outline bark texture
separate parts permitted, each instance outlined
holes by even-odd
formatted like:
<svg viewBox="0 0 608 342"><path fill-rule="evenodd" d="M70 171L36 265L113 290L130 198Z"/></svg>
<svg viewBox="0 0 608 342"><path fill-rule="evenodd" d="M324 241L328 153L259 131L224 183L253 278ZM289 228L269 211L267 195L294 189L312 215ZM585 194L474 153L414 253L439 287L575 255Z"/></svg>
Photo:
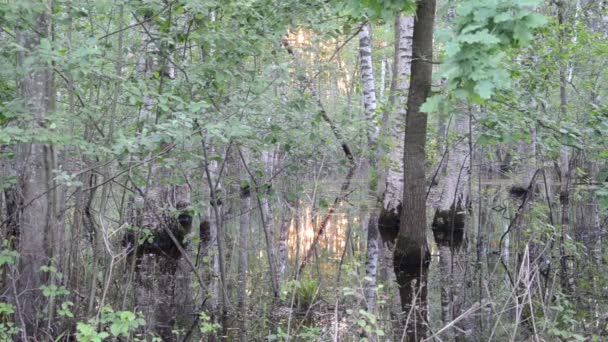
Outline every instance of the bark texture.
<svg viewBox="0 0 608 342"><path fill-rule="evenodd" d="M244 342L248 341L247 328L247 318L246 314L248 310L247 290L248 250L251 209L251 198L250 194L251 190L248 184L246 170L241 170L240 200L239 240L238 279L238 287L237 285L238 299L237 303L239 318L239 340Z"/></svg>
<svg viewBox="0 0 608 342"><path fill-rule="evenodd" d="M403 197L403 156L404 130L406 110L405 106L407 98L406 94L409 87L409 79L411 70L412 48L412 40L414 19L400 14L395 18L395 48L392 72L391 91L389 97L389 103L382 116L383 125L382 132L388 132L394 145L390 152L389 158L390 164L386 169L380 167L379 188L381 207L378 219L378 228L381 238L380 253L381 273L381 280L387 283L389 293L392 294L390 311L397 333L400 329L401 311L401 301L393 264L395 239L399 230L400 219ZM396 116L392 121L390 115L393 108Z"/></svg>
<svg viewBox="0 0 608 342"><path fill-rule="evenodd" d="M378 218L377 193L377 175L375 175L377 168L377 144L379 127L375 119L375 115L377 104L375 92L372 52L371 23L363 23L359 35L359 51L361 70L361 78L363 89L363 93L364 115L367 123L368 163L370 173L369 195L373 200L370 210L369 222L367 228L366 269L366 273L367 281L365 285L365 297L368 311L373 312L376 306L376 287L379 249L378 232Z"/></svg>
<svg viewBox="0 0 608 342"><path fill-rule="evenodd" d="M40 269L43 265L50 265L54 244L61 241L54 241L53 222L54 192L51 188L52 184L54 164L53 147L45 143L32 141L18 146L16 159L22 163L15 166L20 177L19 182L20 194L14 193L9 198L9 205L12 211L9 215L15 228L18 219L20 256L18 287L23 293L18 299L25 320L28 336L37 336L38 314L45 305L46 301L39 288L49 279ZM47 115L54 110L55 99L53 73L49 67L33 65L26 73L21 84L21 94L26 109L31 115L25 124L31 130L41 130L45 129ZM50 7L34 16L32 30L18 32L18 40L25 50L20 58L22 63L28 58L35 58L42 39L51 39Z"/></svg>
<svg viewBox="0 0 608 342"><path fill-rule="evenodd" d="M430 255L426 239L427 224L426 219L426 179L425 175L427 115L419 110L430 94L432 77L433 35L435 12L436 5L434 0L418 2L413 36L411 74L411 81L409 90L406 120L406 131L404 143L404 180L403 203L400 225L395 247L394 260L395 271L400 288L402 308L410 314L405 327L408 340L417 341L427 336L427 291L426 287L428 267Z"/></svg>

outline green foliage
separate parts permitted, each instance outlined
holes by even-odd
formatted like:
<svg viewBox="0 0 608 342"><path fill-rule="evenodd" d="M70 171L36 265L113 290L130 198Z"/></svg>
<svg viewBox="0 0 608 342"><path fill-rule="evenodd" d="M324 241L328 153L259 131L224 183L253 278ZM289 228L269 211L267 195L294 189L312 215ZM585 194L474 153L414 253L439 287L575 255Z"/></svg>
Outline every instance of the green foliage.
<svg viewBox="0 0 608 342"><path fill-rule="evenodd" d="M608 182L602 182L599 186L595 193L598 197L599 200L603 211L608 211Z"/></svg>
<svg viewBox="0 0 608 342"><path fill-rule="evenodd" d="M106 316L102 319L102 323L109 324L110 330L111 335L115 337L123 336L124 337L128 337L130 333L139 327L145 325L145 320L134 313L130 311L124 311L114 312L110 310L104 315Z"/></svg>
<svg viewBox="0 0 608 342"><path fill-rule="evenodd" d="M76 337L79 342L99 342L111 337L117 338L122 337L127 338L140 327L145 325L145 320L139 315L130 311L114 311L111 307L107 306L102 309L100 320L91 319L87 323L83 322L78 322L77 327L77 332ZM98 323L101 329L97 329Z"/></svg>
<svg viewBox="0 0 608 342"><path fill-rule="evenodd" d="M574 331L581 330L580 327L583 324L577 316L575 306L567 297L560 294L558 294L554 304L550 307L557 315L554 320L550 322L550 326L547 330L549 335L553 338L570 341L578 341L582 342L588 340L582 335Z"/></svg>
<svg viewBox="0 0 608 342"><path fill-rule="evenodd" d="M365 123L361 116L356 37L343 46L363 21L373 22L374 56L392 58L392 21L397 12L414 13L416 0L291 0L161 1L7 1L0 8L0 163L23 163L15 158L22 143L49 143L61 167L52 171L58 199L66 189L66 203L58 203L57 210L65 209L66 237L84 236L105 228L114 253L121 253L119 230L123 230L130 196L158 185L186 185L192 190L193 218L206 211L209 203L202 173L201 138L208 144L208 161L233 163L232 156L223 154L229 144L251 150L250 169L263 186L273 177L271 190L257 189L259 195L271 200L288 198L290 205L305 206L311 177L317 186L315 209L328 209L334 198L333 187L320 182L337 179L346 167L340 146L319 114L319 106L305 85L313 82L326 109L359 159L365 157ZM602 102L606 91L604 67L608 44L602 33L594 32L584 22L590 14L579 15L573 23L560 26L553 20L537 41L534 34L546 20L533 9L541 1L521 0L460 0L446 5L459 7L451 31L438 34L439 61L445 73L450 100L461 99L483 104L482 108L471 106L476 156L493 151L481 167L494 166L496 145L511 152L522 143L537 143L537 166L547 168L566 145L577 153L577 161L592 162L608 158L608 107ZM79 251L66 274L76 277L86 276L86 282L67 279L52 265L41 268L51 280L40 288L50 305L43 310L55 310L53 327L74 326L77 303L87 303L98 298L69 301L67 284L95 286L110 279L106 302L115 304L123 289L120 277L104 280L107 251L98 251L99 243L82 240L71 245ZM362 259L362 229L354 223L343 261L340 304L347 308L351 337L384 340L386 307L395 285L378 286L378 314L362 310L361 265L351 260ZM79 341L128 340L145 322L137 313L103 308L100 319L76 324ZM25 74L47 67L53 67L56 109L37 123L19 91ZM529 229L519 235L545 248L559 240L566 254L583 263L586 252L574 238L560 239L560 226L549 224L548 207L531 205ZM323 284L309 276L282 284L281 299L295 302L299 309L311 308L317 298L336 295L324 273ZM560 298L552 311L564 312L553 321L544 317L552 339L580 339L569 327L585 330L582 309ZM317 340L326 336L327 328L316 323L302 326L297 333L284 327L250 325L260 333L250 333L253 341L273 331L268 340ZM35 27L34 17L52 5L53 38L41 39L39 47L26 51L17 37ZM15 339L14 306L0 302L0 340ZM462 114L443 94L434 94L424 105L422 111ZM557 116L560 67L573 71L567 87L569 103L563 116ZM234 215L227 215L223 228L226 263L234 262ZM368 189L354 184L343 207L369 207ZM281 43L288 33L303 29L307 41L297 48L298 61ZM251 244L248 276L268 274L256 243ZM9 249L9 241L2 241L0 268L14 270L20 254ZM608 210L608 186L603 176L590 181L603 211ZM383 168L392 164L388 152L367 179L373 190L382 186ZM206 336L222 329L206 312L200 314L199 332ZM270 176L259 159L262 152L274 152L281 164ZM579 290L600 293L604 285L599 277L577 283ZM326 259L327 251L319 248L320 272L335 271L335 259ZM76 203L82 193L93 194L85 221L80 220L81 203ZM18 176L0 175L0 191L19 185ZM237 179L228 163L221 180L224 189ZM210 268L218 251L212 251L197 264L202 271ZM268 291L249 291L256 312ZM138 234L140 244L153 238L151 230L129 227ZM154 66L146 75L135 69L140 58ZM512 291L494 287L497 301L509 297ZM395 147L384 136L379 142L383 153ZM233 207L234 194L223 193L227 208ZM151 37L134 21L146 19ZM384 104L379 104L375 119L380 123ZM289 210L278 204L275 219ZM588 178L589 172L576 171L577 180ZM450 136L435 145L453 146ZM527 162L514 156L514 169ZM149 107L149 116L140 115L144 103ZM172 172L154 174L157 165ZM427 166L433 167L434 152L430 151ZM392 121L384 135L393 135ZM191 290L201 290L193 280ZM375 72L381 59L375 58ZM479 203L494 205L482 198ZM488 222L487 227L503 225Z"/></svg>
<svg viewBox="0 0 608 342"><path fill-rule="evenodd" d="M89 324L81 322L77 322L77 332L76 337L77 341L82 342L100 342L105 341L106 338L110 337L109 333L104 331L98 332L95 327Z"/></svg>
<svg viewBox="0 0 608 342"><path fill-rule="evenodd" d="M19 328L16 327L12 319L15 312L15 308L13 304L10 303L0 302L0 341L11 341L13 336L19 332ZM14 267L17 263L19 256L19 252L9 249L9 241L5 239L2 243L2 249L0 249L0 269L5 269L8 267Z"/></svg>
<svg viewBox="0 0 608 342"><path fill-rule="evenodd" d="M0 251L0 268L5 266L6 265L12 266L16 265L16 263L19 257L19 253L9 248L9 243L11 243L7 240L4 240L2 249Z"/></svg>
<svg viewBox="0 0 608 342"><path fill-rule="evenodd" d="M147 242L148 243L152 243L154 238L154 234L153 233L149 228L139 227L131 225L129 225L126 231L133 232L131 233L138 237L137 244L138 246L143 244Z"/></svg>
<svg viewBox="0 0 608 342"><path fill-rule="evenodd" d="M269 341L285 341L289 340L289 334L281 329L281 327L278 327L276 333L266 336L266 339Z"/></svg>
<svg viewBox="0 0 608 342"><path fill-rule="evenodd" d="M488 99L499 90L510 89L510 73L504 66L508 49L525 46L531 42L534 37L535 30L544 25L546 20L543 16L534 12L531 8L541 2L534 0L521 1L517 0L500 1L496 0L468 0L461 2L458 6L453 33L443 32L438 34L439 39L445 44L445 76L448 80L447 89L453 92L456 98L464 99L468 98L478 102ZM430 112L438 101L434 101L424 109Z"/></svg>
<svg viewBox="0 0 608 342"><path fill-rule="evenodd" d="M211 321L211 317L205 312L201 312L199 315L200 322L199 325L199 329L202 334L205 335L213 334L217 332L221 329L221 325L217 323Z"/></svg>
<svg viewBox="0 0 608 342"><path fill-rule="evenodd" d="M299 333L295 336L298 340L309 341L313 341L318 340L321 336L322 329L320 327L304 325ZM277 332L266 336L266 340L271 341L289 341L291 336L280 327L278 327Z"/></svg>
<svg viewBox="0 0 608 342"><path fill-rule="evenodd" d="M396 13L403 12L414 13L416 6L415 1L411 0L335 0L337 10L352 17L356 22L366 18L373 21L379 20L386 21L390 21L394 18Z"/></svg>
<svg viewBox="0 0 608 342"><path fill-rule="evenodd" d="M317 280L308 278L309 279L302 279L296 283L295 289L296 291L295 298L297 305L301 308L306 308L310 307L313 303L317 294L319 288L319 284Z"/></svg>
<svg viewBox="0 0 608 342"><path fill-rule="evenodd" d="M313 279L309 276L305 276L298 280L290 280L281 285L281 291L280 293L282 300L289 300L293 294L294 298L294 301L297 307L301 309L306 309L312 305L318 293L319 288L319 284L317 280Z"/></svg>
<svg viewBox="0 0 608 342"><path fill-rule="evenodd" d="M62 273L58 272L56 267L52 265L44 265L40 267L40 271L50 274L51 283L47 285L42 285L41 288L43 295L48 298L49 297L65 296L69 295L69 292L65 286L58 286L54 283L56 278L60 280L63 276Z"/></svg>
<svg viewBox="0 0 608 342"><path fill-rule="evenodd" d="M303 331L296 336L300 339L308 341L312 341L317 340L320 338L321 334L321 328L314 326L303 326L302 329Z"/></svg>
<svg viewBox="0 0 608 342"><path fill-rule="evenodd" d="M61 303L61 306L57 311L60 317L69 318L73 318L74 314L72 313L71 308L74 304L74 303L70 301L66 301Z"/></svg>
<svg viewBox="0 0 608 342"><path fill-rule="evenodd" d="M0 341L11 341L13 336L17 334L19 330L12 321L13 314L15 313L15 309L14 305L8 303L0 302Z"/></svg>

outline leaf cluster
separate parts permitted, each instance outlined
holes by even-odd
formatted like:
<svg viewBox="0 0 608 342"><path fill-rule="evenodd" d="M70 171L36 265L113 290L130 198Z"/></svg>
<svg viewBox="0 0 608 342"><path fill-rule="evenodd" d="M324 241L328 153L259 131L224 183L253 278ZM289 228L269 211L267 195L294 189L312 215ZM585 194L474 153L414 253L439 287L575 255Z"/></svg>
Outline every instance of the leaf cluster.
<svg viewBox="0 0 608 342"><path fill-rule="evenodd" d="M538 5L540 1L534 0L511 0L505 1L491 0L473 1L469 0L461 3L457 9L457 16L452 33L443 32L439 37L445 44L446 69L445 76L448 80L447 88L458 98L464 99L468 98L478 102L488 99L498 90L509 89L510 85L510 73L504 66L504 61L509 49L521 47L531 42L534 37L535 30L543 26L546 22L545 17L533 11L533 6Z"/></svg>

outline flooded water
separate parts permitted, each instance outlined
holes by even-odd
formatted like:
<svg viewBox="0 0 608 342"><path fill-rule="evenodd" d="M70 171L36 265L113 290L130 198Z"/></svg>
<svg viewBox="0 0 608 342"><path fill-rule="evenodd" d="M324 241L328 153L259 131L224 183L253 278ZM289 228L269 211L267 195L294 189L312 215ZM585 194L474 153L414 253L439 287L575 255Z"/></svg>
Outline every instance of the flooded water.
<svg viewBox="0 0 608 342"><path fill-rule="evenodd" d="M310 207L303 209L300 217L296 219L292 219L289 229L288 249L288 256L291 260L299 254L300 256L308 252L313 242L315 234L319 227L324 217L325 213L317 213L313 218L313 213ZM346 246L349 225L352 229L353 225L359 222L357 218L349 218L346 212L338 212L333 214L325 229L324 233L320 239L317 248L318 253L325 255L334 260L340 258Z"/></svg>

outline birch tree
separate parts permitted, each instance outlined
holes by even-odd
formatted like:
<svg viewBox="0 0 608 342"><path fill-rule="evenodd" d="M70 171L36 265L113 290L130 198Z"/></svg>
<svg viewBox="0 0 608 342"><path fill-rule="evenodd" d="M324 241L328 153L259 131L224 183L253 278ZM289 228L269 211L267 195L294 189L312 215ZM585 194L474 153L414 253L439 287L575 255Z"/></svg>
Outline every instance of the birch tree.
<svg viewBox="0 0 608 342"><path fill-rule="evenodd" d="M402 208L403 180L403 147L405 127L405 113L406 93L409 86L409 80L411 69L413 25L414 21L413 17L402 14L398 14L395 19L395 33L393 69L393 76L389 98L389 104L383 114L383 132L390 132L390 137L393 145L388 156L389 166L385 169L380 167L379 187L381 206L378 222L378 228L382 238L381 249L382 278L387 281L391 290L397 285L393 263L394 243L399 227L400 217ZM395 291L391 306L393 319L400 320L400 298L399 291ZM396 113L393 121L389 118L391 109Z"/></svg>
<svg viewBox="0 0 608 342"><path fill-rule="evenodd" d="M375 89L373 68L371 26L369 22L361 23L361 28L359 34L359 54L361 70L361 79L363 91L364 116L367 123L367 142L369 150L368 165L372 177L378 166L377 159L377 143L379 131L379 127L376 123L375 112L377 107ZM367 226L366 271L366 276L368 280L366 284L365 294L368 311L373 312L375 309L375 296L379 249L378 232L378 210L375 204L376 200L374 200L369 215L369 222ZM374 199L376 196L376 185L372 179L369 186L370 198Z"/></svg>

